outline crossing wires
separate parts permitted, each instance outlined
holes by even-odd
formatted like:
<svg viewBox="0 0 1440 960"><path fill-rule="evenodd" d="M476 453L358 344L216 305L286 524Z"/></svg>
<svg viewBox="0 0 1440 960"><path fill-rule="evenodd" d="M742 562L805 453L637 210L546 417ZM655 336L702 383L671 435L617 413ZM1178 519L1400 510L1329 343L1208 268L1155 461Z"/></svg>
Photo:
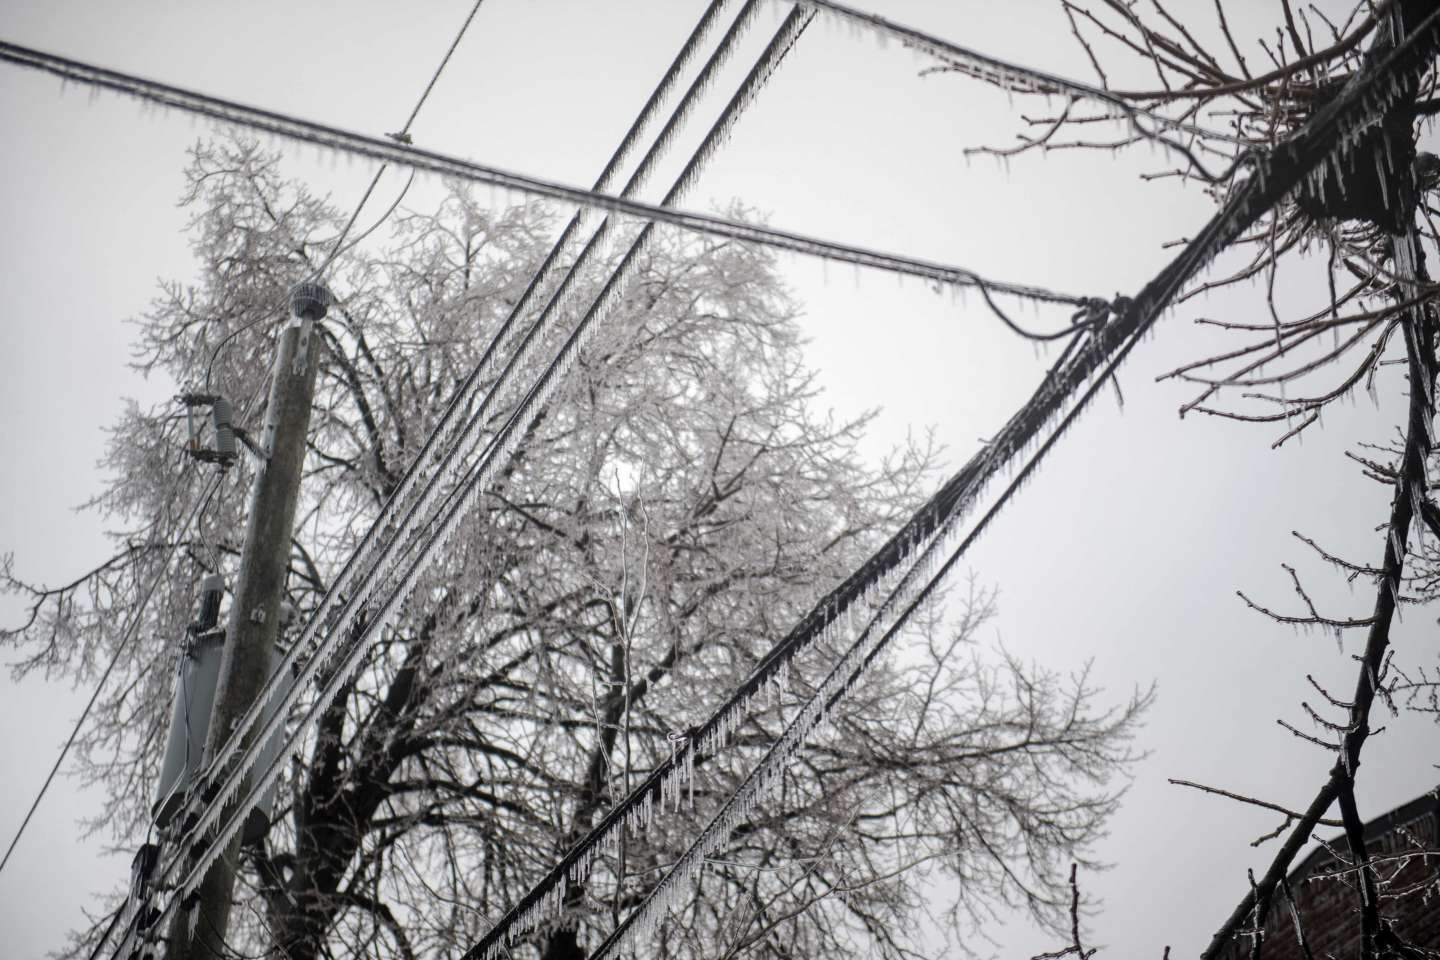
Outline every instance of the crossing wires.
<svg viewBox="0 0 1440 960"><path fill-rule="evenodd" d="M398 142L408 144L412 140L410 131L415 121L478 12L483 0L475 0L469 12L434 71L398 133L386 134ZM330 253L309 279L318 280L345 248L344 243L360 214L390 165L384 162L377 170L346 224L333 243ZM382 224L400 203L398 198L367 234ZM402 199L409 187L408 183L399 195Z"/></svg>
<svg viewBox="0 0 1440 960"><path fill-rule="evenodd" d="M116 92L171 108L353 156L364 157L475 183L669 225L692 233L755 244L806 256L918 278L956 289L986 288L990 292L1039 303L1075 307L1085 306L1089 298L1036 286L990 279L969 268L839 242L719 216L674 209L576 187L551 180L298 118L289 114L254 107L0 40L0 59L74 82Z"/></svg>

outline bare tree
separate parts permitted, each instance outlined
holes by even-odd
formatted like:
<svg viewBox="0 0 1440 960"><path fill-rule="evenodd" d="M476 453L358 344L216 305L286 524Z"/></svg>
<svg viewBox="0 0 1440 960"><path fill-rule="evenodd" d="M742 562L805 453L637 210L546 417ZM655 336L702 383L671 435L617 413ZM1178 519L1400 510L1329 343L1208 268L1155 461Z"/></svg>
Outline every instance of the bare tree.
<svg viewBox="0 0 1440 960"><path fill-rule="evenodd" d="M925 495L941 451L921 441L870 467L856 451L868 418L842 422L817 411L817 390L801 359L795 314L766 254L739 244L666 238L647 256L621 307L526 434L473 518L428 574L284 777L265 837L246 846L231 941L238 955L448 957L473 940L752 669L761 652ZM653 949L660 956L848 954L913 955L926 876L960 880L954 923L980 922L999 906L1024 906L1040 923L1063 924L1068 897L1063 866L1086 855L1117 803L1146 692L1107 708L1086 676L1064 677L979 646L994 597L973 584L950 620L933 608L908 647L880 665L836 714L833 731L787 773L779 797L756 808ZM319 331L324 353L288 590L300 617L313 608L538 263L551 221L538 204L490 211L456 188L435 213L400 212L383 250L355 247L333 269L340 300ZM113 481L93 505L117 528L115 554L69 585L32 586L5 567L6 586L31 600L31 617L4 640L26 657L19 668L92 676L155 558L176 547L182 560L145 613L145 628L80 744L79 768L107 791L107 810L93 825L127 847L145 835L176 657L198 576L235 565L247 470L237 468L192 528L173 530L201 477L184 461L184 418L167 408L128 411L116 427L107 460ZM198 145L187 175L199 280L167 286L138 326L137 365L244 401L264 384L269 337L286 285L321 260L343 221L319 199L281 178L276 159L247 142ZM687 802L602 856L557 920L523 947L534 956L575 957L653 885L684 836L724 799L782 727L789 699L748 717L730 750L706 762ZM822 642L791 674L792 698L804 697L834 651ZM599 271L582 279L581 300L605 279ZM74 953L94 941L93 928L76 934Z"/></svg>

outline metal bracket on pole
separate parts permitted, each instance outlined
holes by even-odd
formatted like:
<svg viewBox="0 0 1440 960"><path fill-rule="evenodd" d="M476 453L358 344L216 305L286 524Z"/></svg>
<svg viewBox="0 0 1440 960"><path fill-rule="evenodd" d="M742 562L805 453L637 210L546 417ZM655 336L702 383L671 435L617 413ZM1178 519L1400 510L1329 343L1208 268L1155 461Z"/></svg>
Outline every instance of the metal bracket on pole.
<svg viewBox="0 0 1440 960"><path fill-rule="evenodd" d="M292 376L300 376L304 374L308 360L308 355L313 327L313 321L307 317L300 317L299 322L299 337L296 352L290 372Z"/></svg>
<svg viewBox="0 0 1440 960"><path fill-rule="evenodd" d="M187 452L192 458L202 462L218 464L222 470L228 469L237 459L236 438L238 431L233 425L234 416L233 407L227 399L220 395L190 392L179 395L178 399L185 406L188 433ZM201 447L194 412L194 408L207 405L210 409L214 436L214 448Z"/></svg>

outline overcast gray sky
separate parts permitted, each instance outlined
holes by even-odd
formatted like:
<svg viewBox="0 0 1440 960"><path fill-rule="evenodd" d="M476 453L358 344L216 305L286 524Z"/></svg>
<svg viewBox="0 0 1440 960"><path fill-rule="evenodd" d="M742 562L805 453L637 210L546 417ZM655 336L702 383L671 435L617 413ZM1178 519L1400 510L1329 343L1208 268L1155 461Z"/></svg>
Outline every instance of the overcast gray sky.
<svg viewBox="0 0 1440 960"><path fill-rule="evenodd" d="M1352 664L1330 637L1278 627L1243 609L1237 587L1282 607L1294 597L1279 563L1295 563L1334 615L1367 616L1374 597L1307 561L1292 529L1362 561L1379 558L1388 495L1341 456L1356 440L1383 437L1404 411L1398 381L1333 413L1301 443L1270 450L1276 431L1175 414L1186 393L1153 377L1216 342L1193 325L1195 315L1262 316L1261 291L1249 287L1177 309L1124 368L1125 410L1106 400L1090 413L971 556L978 578L1001 589L1001 614L986 638L1060 669L1091 659L1112 700L1155 680L1160 693L1142 741L1150 753L1099 855L1117 865L1084 885L1107 902L1094 930L1113 956L1193 955L1245 891L1245 870L1270 856L1247 845L1276 820L1165 784L1167 776L1210 782L1293 806L1307 803L1332 760L1281 731L1276 716L1299 722L1306 672L1349 685ZM1146 152L966 162L962 148L1009 138L1021 103L958 76L916 76L923 63L905 51L821 21L801 41L692 195L692 209L742 199L778 226L976 268L994 276L1098 295L1132 292L1169 258L1160 243L1193 233L1212 210L1196 189L1136 179L1161 161ZM69 580L105 549L97 516L71 510L101 488L94 465L124 396L158 402L172 385L143 381L125 366L130 318L144 309L158 278L186 280L193 271L177 200L186 150L210 125L0 65L0 222L0 431L7 465L0 473L0 546L29 578ZM64 0L0 0L0 37L372 134L399 128L470 0L425 3L91 4ZM588 184L701 10L702 0L488 0L413 130L417 144L575 184ZM1002 329L977 303L957 303L912 281L785 257L781 266L805 306L810 358L837 412L879 407L874 452L931 425L957 461L997 428L1036 382L1046 356ZM0 881L0 922L7 956L33 957L57 946L88 903L127 872L128 857L102 856L102 839L78 840L75 819L96 813L98 798L66 780L53 790ZM871 7L958 41L1059 72L1083 76L1087 67L1053 1L886 0ZM0 839L7 843L84 700L66 685L0 680ZM1367 747L1361 811L1376 814L1435 785L1436 727L1402 719ZM372 168L283 144L290 173L349 207ZM1015 923L987 928L999 956L1024 957L1055 945ZM1402 661L1425 642L1433 661L1434 611L1410 610L1395 637ZM1271 4L1232 2L1232 26L1250 37L1274 25ZM1171 4L1208 37L1210 0ZM1300 269L1284 279L1285 292L1303 296L1318 274Z"/></svg>

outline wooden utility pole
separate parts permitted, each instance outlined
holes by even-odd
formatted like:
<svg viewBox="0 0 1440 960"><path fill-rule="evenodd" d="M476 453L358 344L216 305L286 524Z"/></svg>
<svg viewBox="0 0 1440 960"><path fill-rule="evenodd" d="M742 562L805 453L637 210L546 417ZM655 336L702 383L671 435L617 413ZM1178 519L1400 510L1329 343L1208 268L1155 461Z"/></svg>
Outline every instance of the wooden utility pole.
<svg viewBox="0 0 1440 960"><path fill-rule="evenodd" d="M324 316L331 299L327 289L316 283L300 283L290 290L290 302L293 318L280 335L260 448L266 456L256 477L236 589L233 597L215 701L206 744L207 764L224 745L237 722L255 700L269 676L289 564L290 549L316 379L319 344L312 327ZM216 960L233 954L224 946L241 843L238 837L207 873L200 887L198 904L177 914L170 931L170 960Z"/></svg>

